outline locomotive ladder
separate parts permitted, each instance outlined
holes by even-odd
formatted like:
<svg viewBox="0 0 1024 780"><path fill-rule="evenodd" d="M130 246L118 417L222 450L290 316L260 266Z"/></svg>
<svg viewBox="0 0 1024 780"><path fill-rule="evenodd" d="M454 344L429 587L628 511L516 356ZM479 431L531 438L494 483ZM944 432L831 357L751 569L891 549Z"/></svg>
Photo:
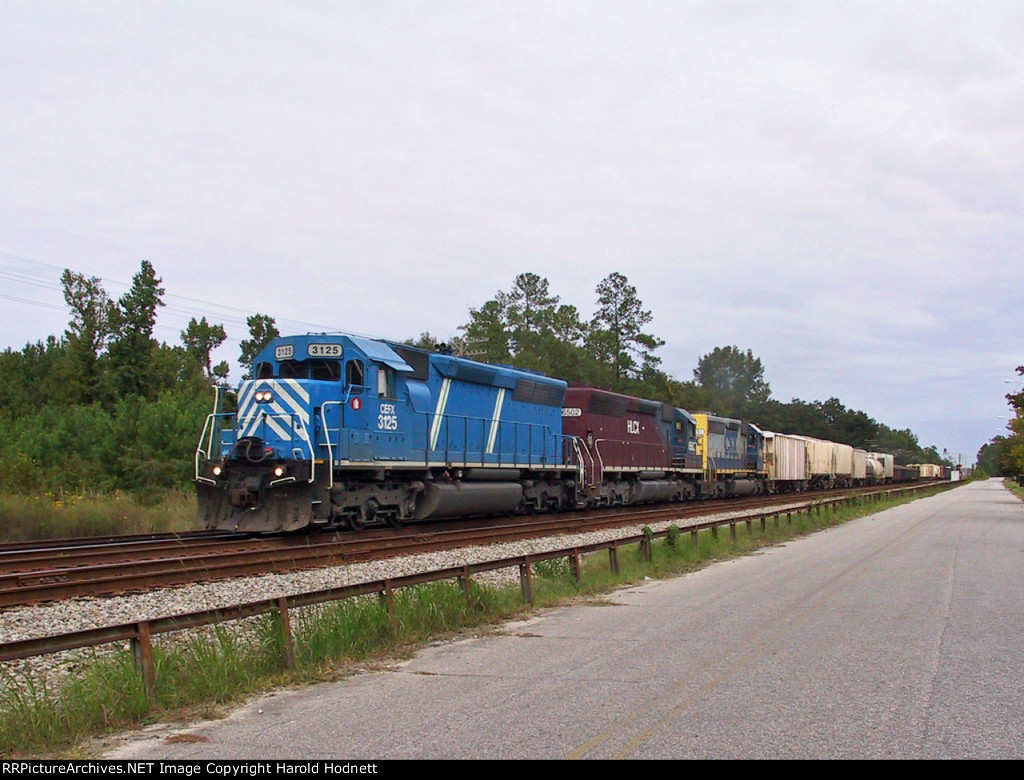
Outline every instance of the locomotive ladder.
<svg viewBox="0 0 1024 780"><path fill-rule="evenodd" d="M578 480L578 486L577 491L578 495L597 497L593 494L599 494L600 486L603 480L603 465L600 460L596 459L580 438L574 436L571 441L576 457Z"/></svg>

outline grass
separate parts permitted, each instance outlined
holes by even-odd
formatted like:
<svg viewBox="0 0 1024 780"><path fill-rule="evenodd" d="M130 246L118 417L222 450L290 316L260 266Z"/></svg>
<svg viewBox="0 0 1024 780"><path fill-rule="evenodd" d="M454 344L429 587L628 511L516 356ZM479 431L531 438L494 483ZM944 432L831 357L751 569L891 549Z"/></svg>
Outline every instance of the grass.
<svg viewBox="0 0 1024 780"><path fill-rule="evenodd" d="M648 560L638 544L618 549L618 571L612 571L607 551L583 557L578 582L565 558L539 562L532 568L533 605L527 604L518 585L503 587L471 582L471 600L458 582L441 582L395 591L392 613L376 597L363 597L296 610L291 615L294 641L294 666L289 668L278 617L266 616L186 635L165 635L155 642L156 690L148 696L129 649L87 657L69 677L38 680L23 673L0 670L0 757L72 757L81 755L92 738L157 721L210 717L258 692L279 687L293 686L342 677L360 666L406 656L425 642L527 614L532 609L566 604L648 578L670 577L913 500L909 497L877 502L860 499L835 511L829 508L766 519L764 531L759 522L738 524L734 539L728 526L699 532L694 539L688 530L671 529L667 538L652 540Z"/></svg>
<svg viewBox="0 0 1024 780"><path fill-rule="evenodd" d="M1024 501L1024 486L1019 485L1016 479L1012 478L1006 478L1003 482L1004 486L1020 499Z"/></svg>
<svg viewBox="0 0 1024 780"><path fill-rule="evenodd" d="M146 505L125 494L97 495L65 494L30 497L9 495L0 497L0 543L51 539L149 533L190 531L198 528L195 492L182 490L165 494L157 504Z"/></svg>

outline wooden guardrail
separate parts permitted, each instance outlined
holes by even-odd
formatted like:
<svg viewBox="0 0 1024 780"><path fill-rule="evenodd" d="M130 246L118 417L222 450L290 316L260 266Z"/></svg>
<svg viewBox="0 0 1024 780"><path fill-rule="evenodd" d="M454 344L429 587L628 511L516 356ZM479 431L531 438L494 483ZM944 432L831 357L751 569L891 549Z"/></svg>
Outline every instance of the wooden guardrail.
<svg viewBox="0 0 1024 780"><path fill-rule="evenodd" d="M0 644L0 661L10 661L71 650L128 641L148 691L152 694L156 684L151 637L161 634L239 620L263 614L277 613L285 652L285 665L294 666L294 643L289 610L366 595L377 595L386 606L389 615L394 616L393 592L398 589L446 580L459 580L467 597L471 601L471 577L479 573L517 567L524 599L533 604L532 566L538 562L567 558L573 576L580 582L582 556L607 549L611 571L618 572L618 548L638 544L645 558L650 559L650 544L653 539L667 537L670 533L688 532L696 542L699 531L710 529L716 537L720 527L729 526L732 538L736 538L738 525L745 524L749 534L756 520L764 531L770 517L778 527L782 515L790 524L793 514L830 509L835 513L840 505L859 499L886 496L892 493L916 492L931 485L896 488L869 495L816 500L805 505L772 512L756 511L685 526L560 549L475 563L257 601L226 607L10 642Z"/></svg>

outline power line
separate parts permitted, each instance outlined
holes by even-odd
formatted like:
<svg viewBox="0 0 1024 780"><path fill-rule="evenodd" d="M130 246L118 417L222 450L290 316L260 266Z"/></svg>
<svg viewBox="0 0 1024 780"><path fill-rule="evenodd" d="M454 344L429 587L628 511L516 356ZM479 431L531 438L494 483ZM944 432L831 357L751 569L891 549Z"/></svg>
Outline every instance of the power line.
<svg viewBox="0 0 1024 780"><path fill-rule="evenodd" d="M37 306L43 308L47 308L57 310L64 310L66 307L62 305L58 305L40 301L33 300L2 294L0 294L0 298L21 303Z"/></svg>
<svg viewBox="0 0 1024 780"><path fill-rule="evenodd" d="M6 279L18 284L63 293L63 286L59 280L65 269L42 261L0 250L0 265L0 279ZM191 317L195 318L206 317L218 320L244 330L248 328L247 318L257 313L252 310L179 295L165 293L161 299L165 305L161 309L166 314L182 318ZM329 331L338 330L337 326L278 317L272 315L279 328L284 324L296 330ZM52 310L67 310L66 303L59 304L0 294L0 298ZM96 276L105 285L113 285L119 288L130 289L132 283ZM182 329L167 325L154 324L154 330L179 335ZM225 341L240 345L242 338L229 336ZM40 274L39 270L48 271L48 274Z"/></svg>

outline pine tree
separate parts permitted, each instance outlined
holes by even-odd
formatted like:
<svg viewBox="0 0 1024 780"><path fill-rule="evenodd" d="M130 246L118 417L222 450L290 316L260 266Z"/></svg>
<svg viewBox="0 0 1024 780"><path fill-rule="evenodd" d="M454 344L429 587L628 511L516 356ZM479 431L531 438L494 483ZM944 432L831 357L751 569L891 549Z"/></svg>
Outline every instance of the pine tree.
<svg viewBox="0 0 1024 780"><path fill-rule="evenodd" d="M656 369L662 360L651 353L666 342L656 336L642 332L642 328L652 320L652 313L643 309L635 287L630 285L626 276L614 271L597 285L598 308L591 322L591 329L587 343L592 355L609 364L618 380L641 378L649 369Z"/></svg>
<svg viewBox="0 0 1024 780"><path fill-rule="evenodd" d="M480 360L490 363L510 363L512 357L510 336L507 319L507 294L500 292L494 298L486 302L478 309L470 308L470 322L458 328L465 333L464 339L468 351L473 351Z"/></svg>
<svg viewBox="0 0 1024 780"><path fill-rule="evenodd" d="M132 286L112 310L111 318L113 337L108 348L113 386L120 398L132 395L153 398L161 388L156 386L152 354L157 345L153 337L157 309L164 305L162 298L164 291L151 263L143 259L139 272L133 278Z"/></svg>

